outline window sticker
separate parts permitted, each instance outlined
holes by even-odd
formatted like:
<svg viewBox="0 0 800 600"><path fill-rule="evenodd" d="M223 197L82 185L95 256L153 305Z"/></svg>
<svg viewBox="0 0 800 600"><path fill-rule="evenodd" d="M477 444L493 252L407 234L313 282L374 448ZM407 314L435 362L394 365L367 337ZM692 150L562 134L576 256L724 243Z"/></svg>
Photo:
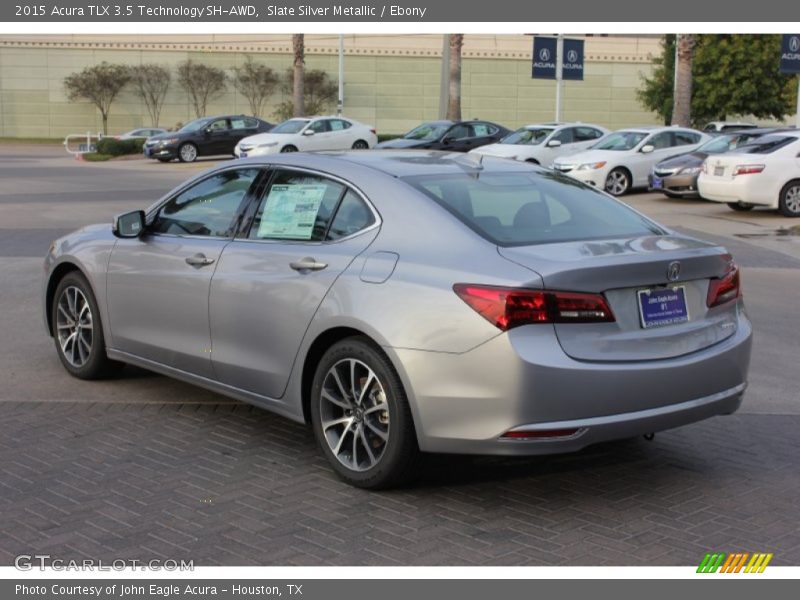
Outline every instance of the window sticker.
<svg viewBox="0 0 800 600"><path fill-rule="evenodd" d="M308 240L312 238L315 221L327 189L324 184L309 185L305 184L279 184L271 187L261 219L258 231L258 238L279 238Z"/></svg>
<svg viewBox="0 0 800 600"><path fill-rule="evenodd" d="M481 125L475 124L477 125L473 125L474 132L476 137L481 137L490 135L489 134L488 127L485 125Z"/></svg>

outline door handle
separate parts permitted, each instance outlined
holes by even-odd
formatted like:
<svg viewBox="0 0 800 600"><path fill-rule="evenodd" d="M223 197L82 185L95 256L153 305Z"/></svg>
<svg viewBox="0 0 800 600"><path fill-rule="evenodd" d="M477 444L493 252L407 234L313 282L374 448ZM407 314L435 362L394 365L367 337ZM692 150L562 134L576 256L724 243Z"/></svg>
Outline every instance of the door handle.
<svg viewBox="0 0 800 600"><path fill-rule="evenodd" d="M313 257L306 257L298 261L294 261L289 264L290 268L299 272L310 271L318 271L326 268L329 264L321 262L317 262Z"/></svg>
<svg viewBox="0 0 800 600"><path fill-rule="evenodd" d="M216 261L212 258L207 258L204 254L200 253L196 254L186 258L185 261L189 265L197 267L210 265Z"/></svg>

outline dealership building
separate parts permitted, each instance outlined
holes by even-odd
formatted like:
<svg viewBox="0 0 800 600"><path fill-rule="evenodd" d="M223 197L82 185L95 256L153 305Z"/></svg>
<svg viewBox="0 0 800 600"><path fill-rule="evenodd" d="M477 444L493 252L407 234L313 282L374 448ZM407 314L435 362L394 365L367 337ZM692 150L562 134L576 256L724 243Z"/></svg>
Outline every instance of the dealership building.
<svg viewBox="0 0 800 600"><path fill-rule="evenodd" d="M181 35L177 36L121 35L0 35L0 137L43 137L52 138L101 129L101 116L92 104L68 102L62 83L66 76L102 61L125 64L156 63L172 68L189 58L230 71L250 56L282 74L292 63L291 35ZM400 133L421 122L439 117L442 52L442 35L363 35L344 35L344 115L376 126L380 133ZM555 81L531 78L532 35L465 35L463 52L462 116L493 120L512 128L529 123L552 121L555 114ZM586 36L584 81L564 81L562 120L591 122L611 128L658 123L658 116L643 109L635 97L643 76L651 73L653 57L661 52L659 36ZM146 108L131 89L125 89L111 107L109 134L151 125ZM338 79L339 35L306 35L306 68L326 70L334 81ZM173 78L158 126L172 127L195 117L187 95ZM248 102L229 85L227 91L209 104L208 114L249 112ZM276 91L261 116L274 121L274 109L285 97Z"/></svg>

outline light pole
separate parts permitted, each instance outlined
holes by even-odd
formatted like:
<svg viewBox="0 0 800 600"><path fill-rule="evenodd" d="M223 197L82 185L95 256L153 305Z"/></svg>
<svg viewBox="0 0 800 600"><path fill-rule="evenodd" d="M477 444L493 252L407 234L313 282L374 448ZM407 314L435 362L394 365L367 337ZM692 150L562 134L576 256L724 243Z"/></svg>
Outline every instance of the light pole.
<svg viewBox="0 0 800 600"><path fill-rule="evenodd" d="M343 95L344 83L344 38L343 34L339 34L339 41L338 64L338 90L337 111L337 115L341 116L343 112L343 105L344 99Z"/></svg>
<svg viewBox="0 0 800 600"><path fill-rule="evenodd" d="M564 43L563 34L557 34L556 51L556 55L555 59L556 63L556 96L555 119L556 123L561 122L562 108L562 96L563 74L563 49Z"/></svg>

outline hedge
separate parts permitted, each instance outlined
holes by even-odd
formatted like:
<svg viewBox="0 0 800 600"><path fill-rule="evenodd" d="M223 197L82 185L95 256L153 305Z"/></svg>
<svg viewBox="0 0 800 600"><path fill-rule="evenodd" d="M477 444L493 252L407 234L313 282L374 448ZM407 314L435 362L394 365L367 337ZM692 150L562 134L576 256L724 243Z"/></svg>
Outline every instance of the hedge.
<svg viewBox="0 0 800 600"><path fill-rule="evenodd" d="M96 152L99 154L104 154L112 156L118 156L142 153L142 146L144 142L144 138L137 138L120 140L110 137L99 139L96 145Z"/></svg>

